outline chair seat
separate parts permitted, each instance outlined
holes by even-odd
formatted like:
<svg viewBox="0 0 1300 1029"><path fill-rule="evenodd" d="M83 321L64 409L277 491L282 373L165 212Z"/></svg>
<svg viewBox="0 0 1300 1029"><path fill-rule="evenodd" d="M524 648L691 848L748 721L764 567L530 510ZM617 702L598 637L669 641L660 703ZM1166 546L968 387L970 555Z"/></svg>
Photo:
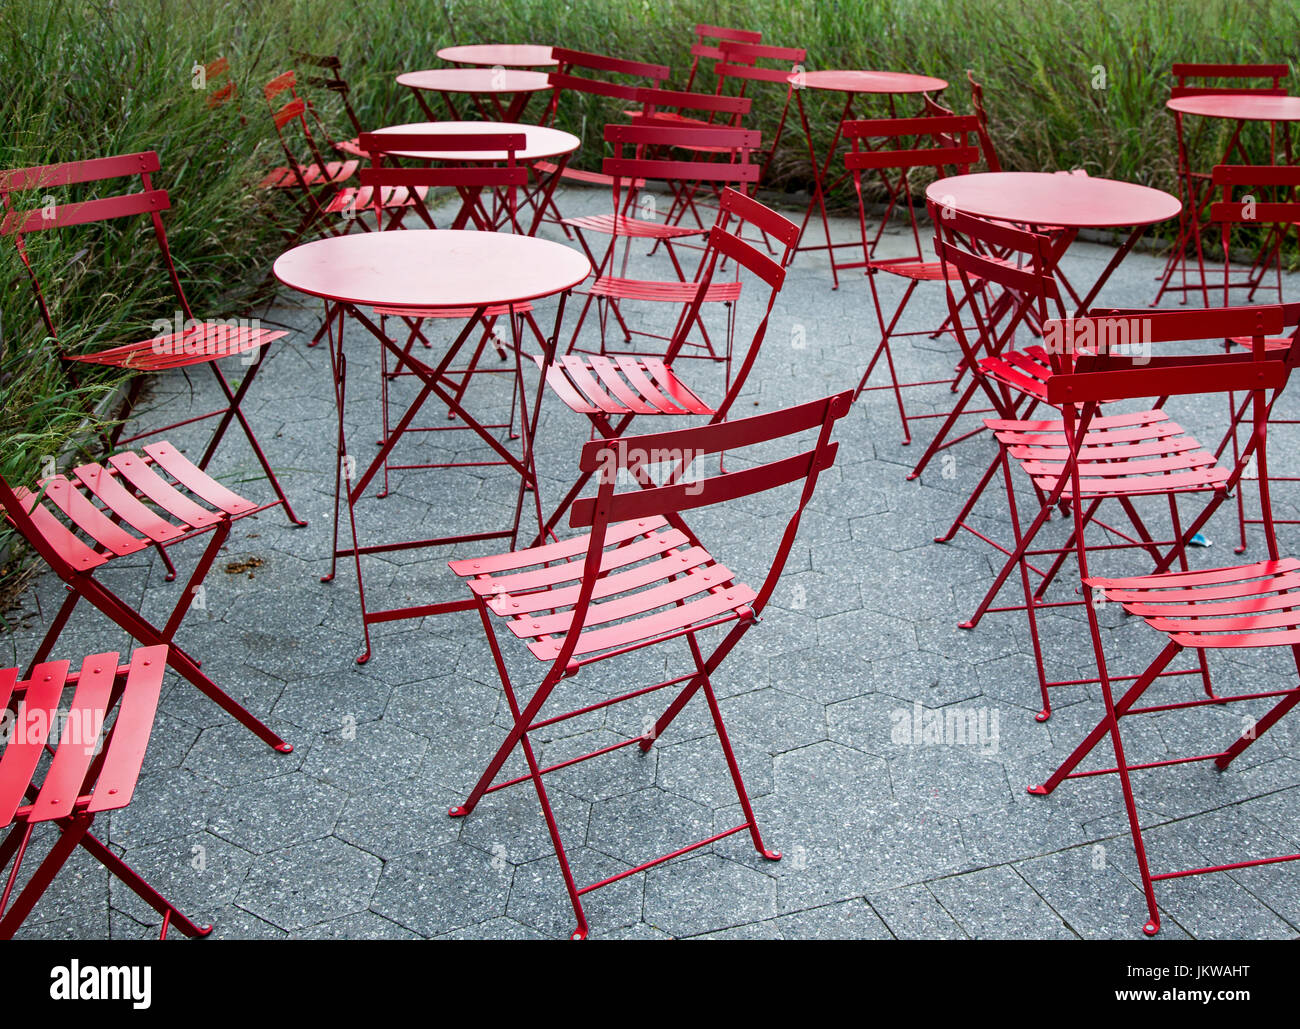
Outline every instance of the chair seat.
<svg viewBox="0 0 1300 1029"><path fill-rule="evenodd" d="M756 594L749 586L737 582L733 573L660 516L608 525L605 551L584 624L574 627L571 608L578 600L590 536L585 535L521 551L448 563L454 573L466 579L472 592L499 616L539 661L554 661L570 633L579 632L573 656L578 658L746 615Z"/></svg>
<svg viewBox="0 0 1300 1029"><path fill-rule="evenodd" d="M359 142L359 137L354 137L350 139L336 142L334 144L335 149L346 154L369 161L371 155L360 147Z"/></svg>
<svg viewBox="0 0 1300 1029"><path fill-rule="evenodd" d="M689 281L636 280L603 275L595 281L589 289L590 294L618 299L639 300L687 304L694 299L699 284ZM740 298L742 284L737 280L718 282L712 282L706 287L704 302L734 302Z"/></svg>
<svg viewBox="0 0 1300 1029"><path fill-rule="evenodd" d="M466 320L473 316L477 309L472 307L442 307L376 306L371 309L378 315L413 318L436 319L457 319ZM511 311L511 305L507 304L487 305L483 312L485 318L509 316ZM524 302L513 305L514 311L518 314L530 313L534 310L530 303Z"/></svg>
<svg viewBox="0 0 1300 1029"><path fill-rule="evenodd" d="M18 669L0 669L0 709L15 703L21 730L10 734L7 747L0 737L0 828L125 808L131 801L154 722L167 660L167 646L152 646L135 651L127 665L119 666L119 653L112 652L86 656L78 674L70 675L69 661L52 661L36 665L29 680L18 683ZM47 745L56 748L42 778L37 773ZM126 676L119 703L113 688L120 675ZM114 705L118 710L106 736L101 732ZM63 696L69 686L73 687L70 700Z"/></svg>
<svg viewBox="0 0 1300 1029"><path fill-rule="evenodd" d="M248 352L289 334L285 331L273 331L236 323L204 322L192 325L179 333L171 333L89 354L70 356L70 360L131 370L156 371L205 363Z"/></svg>
<svg viewBox="0 0 1300 1029"><path fill-rule="evenodd" d="M960 276L956 270L945 276L944 265L938 261L920 261L913 258L895 259L870 260L866 263L868 268L905 278L920 281L941 281L946 280L957 281ZM1005 260L998 258L986 258L1007 265ZM978 280L980 275L967 273L972 280Z"/></svg>
<svg viewBox="0 0 1300 1029"><path fill-rule="evenodd" d="M1163 633L1180 646L1201 649L1232 649L1300 645L1300 561L1292 558L1221 568L1133 577L1088 579L1089 585Z"/></svg>
<svg viewBox="0 0 1300 1029"><path fill-rule="evenodd" d="M548 386L570 409L583 414L624 414L711 415L716 413L675 375L662 359L648 356L616 355L607 356L570 354L556 358L546 372ZM538 368L545 368L545 359L539 355L531 355Z"/></svg>
<svg viewBox="0 0 1300 1029"><path fill-rule="evenodd" d="M1021 351L1008 350L994 357L986 357L979 360L979 368L983 374L996 381L1004 384L1041 402L1047 402L1046 380L1052 373L1049 354L1042 346L1033 345Z"/></svg>
<svg viewBox="0 0 1300 1029"><path fill-rule="evenodd" d="M561 173L560 178L592 185L613 186L615 179L611 176L597 172L587 171L571 167L566 165ZM548 175L554 174L558 166L552 162L542 161L536 161L530 165L540 173ZM631 180L625 180L625 184L630 184L632 188L642 188L646 185L646 181L643 177Z"/></svg>
<svg viewBox="0 0 1300 1029"><path fill-rule="evenodd" d="M1218 466L1214 457L1162 411L1155 410L1100 419L1091 424L1079 453L1080 491L1085 499L1121 496L1160 495L1222 488L1230 472ZM1066 469L1068 453L1063 421L990 420L985 423L1041 490L1052 492ZM1067 483L1061 498L1074 499L1074 490Z"/></svg>
<svg viewBox="0 0 1300 1029"><path fill-rule="evenodd" d="M657 239L671 239L688 236L705 234L708 230L698 227L693 228L631 218L623 215L608 214L563 219L563 224L569 227L622 237Z"/></svg>
<svg viewBox="0 0 1300 1029"><path fill-rule="evenodd" d="M315 163L299 165L298 169L308 186L315 186L339 183L352 177L360 164L354 159L352 160L327 162L323 164ZM259 188L282 189L297 188L300 182L291 167L281 166L274 169L259 182Z"/></svg>
<svg viewBox="0 0 1300 1029"><path fill-rule="evenodd" d="M42 480L35 491L24 488L14 491L43 540L77 572L85 572L155 544L171 544L192 533L210 528L226 518L237 518L259 509L256 504L232 492L189 461L171 443L161 442L144 446L144 456L128 451L108 457L107 467L94 462L75 467L69 476L60 474Z"/></svg>
<svg viewBox="0 0 1300 1029"><path fill-rule="evenodd" d="M374 205L374 192L371 186L345 188L336 192L324 209L329 213L351 212L358 215ZM427 197L428 187L422 186L412 187L393 186L381 188L379 197L381 207L386 210L411 207L424 202Z"/></svg>

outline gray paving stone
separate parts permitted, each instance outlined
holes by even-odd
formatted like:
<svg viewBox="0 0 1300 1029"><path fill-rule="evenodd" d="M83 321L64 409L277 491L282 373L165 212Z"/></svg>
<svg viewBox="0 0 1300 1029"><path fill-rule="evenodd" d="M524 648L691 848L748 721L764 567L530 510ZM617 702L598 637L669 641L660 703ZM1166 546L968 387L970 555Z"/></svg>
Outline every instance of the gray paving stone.
<svg viewBox="0 0 1300 1029"><path fill-rule="evenodd" d="M290 930L316 925L366 909L379 879L382 863L376 858L332 837L312 841L284 850L264 855L256 859L240 892L239 903L254 914L275 925Z"/></svg>

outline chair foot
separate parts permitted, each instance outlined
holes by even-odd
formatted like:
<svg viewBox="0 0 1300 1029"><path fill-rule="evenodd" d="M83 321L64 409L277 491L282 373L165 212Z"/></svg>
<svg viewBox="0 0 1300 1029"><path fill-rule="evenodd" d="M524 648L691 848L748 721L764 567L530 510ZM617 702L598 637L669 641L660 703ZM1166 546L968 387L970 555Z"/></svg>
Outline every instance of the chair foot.
<svg viewBox="0 0 1300 1029"><path fill-rule="evenodd" d="M1043 796L1048 795L1049 791L1046 786L1040 785L1032 785L1027 788L1027 792L1032 795Z"/></svg>
<svg viewBox="0 0 1300 1029"><path fill-rule="evenodd" d="M292 744L287 742L283 742L274 746L274 749L280 753L288 754L293 752L294 748Z"/></svg>
<svg viewBox="0 0 1300 1029"><path fill-rule="evenodd" d="M587 939L588 935L588 929L584 924L574 929L568 938L573 941L582 941Z"/></svg>
<svg viewBox="0 0 1300 1029"><path fill-rule="evenodd" d="M453 818L463 817L469 814L471 809L463 805L458 805L448 809L448 815Z"/></svg>
<svg viewBox="0 0 1300 1029"><path fill-rule="evenodd" d="M1148 936L1154 936L1160 930L1160 923L1158 918L1151 918L1143 927L1143 933Z"/></svg>
<svg viewBox="0 0 1300 1029"><path fill-rule="evenodd" d="M965 630L972 630L975 626L974 621L965 621L958 624L958 628Z"/></svg>
<svg viewBox="0 0 1300 1029"><path fill-rule="evenodd" d="M1040 723L1048 721L1051 716L1051 711L1049 707L1044 707L1040 712L1035 715L1035 720Z"/></svg>
<svg viewBox="0 0 1300 1029"><path fill-rule="evenodd" d="M761 856L770 861L778 861L782 858L782 853L778 851L774 851L766 849L759 850Z"/></svg>

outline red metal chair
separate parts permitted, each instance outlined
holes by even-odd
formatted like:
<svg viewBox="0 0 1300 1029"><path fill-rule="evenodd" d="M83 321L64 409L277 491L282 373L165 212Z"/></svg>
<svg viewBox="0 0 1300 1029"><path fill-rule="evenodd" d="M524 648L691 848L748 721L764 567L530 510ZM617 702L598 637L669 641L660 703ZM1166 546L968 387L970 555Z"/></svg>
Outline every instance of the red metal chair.
<svg viewBox="0 0 1300 1029"><path fill-rule="evenodd" d="M798 226L738 191L727 189L720 196L718 221L711 231L697 281L679 284L683 309L664 357L660 358L620 355L616 357L565 355L549 365L539 355L532 358L545 375L550 389L568 408L591 419L592 433L608 440L623 437L636 416L706 416L711 424L725 421L759 354L776 298L784 284L785 268L798 237ZM759 279L768 289L764 311L734 377L728 376L723 398L711 406L679 376L673 367L704 304L723 296L739 298L741 267ZM590 475L581 476L548 518L538 541L547 538L562 516L586 486ZM766 238L775 239L783 249L779 259L772 259L741 238L744 225L754 226ZM719 261L735 263L738 278L732 283L714 282Z"/></svg>
<svg viewBox="0 0 1300 1029"><path fill-rule="evenodd" d="M1221 772L1300 701L1300 687L1267 689L1252 683L1240 694L1215 693L1193 701L1141 703L1143 697L1184 650L1194 652L1203 665L1205 653L1227 655L1256 648L1289 647L1300 672L1300 561L1281 557L1271 516L1267 454L1269 392L1283 389L1300 351L1300 333L1285 350L1266 347L1265 337L1281 319L1277 309L1262 308L1245 352L1154 357L1149 366L1135 366L1127 359L1102 356L1050 381L1048 400L1062 409L1069 450L1065 475L1074 494L1083 489L1079 456L1099 402L1140 398L1159 393L1186 395L1243 392L1251 393L1251 441L1259 466L1258 486L1269 558L1249 565L1120 578L1094 576L1089 569L1087 548L1077 545L1082 590L1105 711L1100 721L1044 783L1029 787L1030 794L1049 795L1067 779L1112 775L1118 777L1149 915L1142 931L1151 936L1161 927L1154 883L1208 873L1257 867L1300 859L1300 854L1249 858L1222 864L1205 864L1202 854L1196 854L1197 867L1154 873L1150 868L1131 773L1211 760ZM1157 760L1131 761L1120 727L1121 720L1144 714L1161 714L1162 720L1204 707L1264 701L1266 711L1246 718L1243 732L1223 749L1174 758L1161 751ZM1095 607L1099 602L1116 602L1164 636L1167 643L1138 677L1111 675ZM1108 737L1113 758L1098 767L1079 768L1086 757ZM1073 507L1077 538L1082 539L1082 509ZM1131 683L1117 699L1114 686L1119 682Z"/></svg>
<svg viewBox="0 0 1300 1029"><path fill-rule="evenodd" d="M766 181L785 127L795 86L790 80L791 75L802 70L807 55L804 48L783 47L726 40L721 40L718 47L724 57L714 68L720 94L733 89L737 95L746 96L754 89L760 89L774 84L785 89L785 97L775 131L761 153L760 181ZM761 62L775 62L775 68Z"/></svg>
<svg viewBox="0 0 1300 1029"><path fill-rule="evenodd" d="M589 288L568 349L573 353L592 303L597 303L601 354L616 352L607 349L608 315L614 316L627 344L636 336L665 340L672 338L643 329L634 329L622 312L623 301L685 305L694 296L694 288L673 247L680 239L703 235L703 229L636 217L634 182L652 180L682 183L706 182L752 186L757 180L759 168L750 162L750 153L762 143L760 133L751 130L645 124L605 126L605 140L614 147L614 156L604 159L603 168L613 181L613 213L566 219L596 270L596 281ZM633 239L647 239L663 242L677 279L673 281L630 279L625 274ZM727 363L729 376L734 324L729 316L726 342L720 353L715 347L702 320L695 320L702 338L685 344L704 357ZM645 156L648 148L662 153L679 147L692 151L704 146L727 149L731 160L713 160L713 156L686 158ZM731 305L739 294L738 285L717 284L706 299ZM602 257L596 257L584 233L607 234L610 239ZM614 270L619 242L624 244L620 269ZM633 156L624 156L624 147L632 147Z"/></svg>
<svg viewBox="0 0 1300 1029"><path fill-rule="evenodd" d="M868 362L855 394L882 389L893 390L906 444L911 442L910 421L936 417L931 413L907 414L902 390L940 385L956 386L956 377L899 383L890 341L896 338L923 335L934 337L935 330L898 331L898 325L919 283L945 280L945 266L939 260L927 260L917 219L917 207L912 200L911 176L915 168L931 169L936 178L965 173L979 159L980 151L971 141L979 129L974 115L934 114L926 117L855 120L843 122L840 133L852 146L845 158L846 168L851 172L858 203L863 250L862 263L840 265L844 268L865 267L881 337ZM912 254L878 260L870 255L875 246L868 243L862 177L864 171L881 175L891 199L880 221L882 230L899 202L906 206L914 248ZM906 287L892 316L887 321L876 282L880 272L904 280ZM889 373L890 383L876 386L866 385L883 355Z"/></svg>
<svg viewBox="0 0 1300 1029"><path fill-rule="evenodd" d="M690 92L693 88L701 62L718 62L725 60L725 55L720 46L723 41L747 44L759 44L762 40L762 32L736 29L705 24L696 24L693 28L694 41L689 49L692 58L687 80L683 88Z"/></svg>
<svg viewBox="0 0 1300 1029"><path fill-rule="evenodd" d="M849 392L743 420L616 440L593 440L584 446L579 466L585 476L599 474L598 493L574 503L570 525L589 533L537 548L449 563L473 592L514 723L464 803L449 810L453 818L469 815L486 794L530 780L537 793L577 924L570 938L584 939L589 930L581 899L591 891L744 831L759 854L772 861L780 858L762 840L710 680L722 662L762 614L792 549L802 512L811 497L819 474L832 464L838 445L830 439L835 422L847 413L852 399ZM575 881L543 780L546 774L635 744L644 752L663 736L686 704L701 692L704 696L744 817L741 823L583 887ZM747 498L787 484L799 489L798 501L777 543L770 567L758 590L744 584L706 550L681 516L684 511ZM678 692L647 733L547 767L539 765L528 733L589 711L649 696L667 687ZM597 663L681 639L691 655L684 673L566 713L543 716L543 708L561 683ZM711 454L787 442L816 433L811 449L725 474L692 479L692 465ZM493 615L547 667L544 678L531 695L520 695L507 669ZM497 774L518 746L523 751L528 773L496 783ZM704 630L729 626L715 645L699 636ZM649 470L654 465L669 466L663 484L656 484ZM616 491L620 474L632 475L639 487ZM769 450L753 455L762 462Z"/></svg>
<svg viewBox="0 0 1300 1029"><path fill-rule="evenodd" d="M347 184L357 172L359 160L328 161L324 157L319 140L328 148L338 149L312 105L297 93L296 73L289 71L275 77L263 90L287 164L272 170L259 184L259 188L294 192L294 205L303 215L293 232L283 230L289 245L295 245L309 229L318 226L331 235L345 234L354 228L371 231L363 215L375 206L369 193ZM423 206L417 196L405 189L380 194L382 210L391 211L399 218L410 209ZM306 161L299 161L295 151L296 138L300 134L309 156ZM289 97L277 108L285 93ZM319 333L312 344L319 341Z"/></svg>
<svg viewBox="0 0 1300 1029"><path fill-rule="evenodd" d="M640 106L636 93L637 88L644 86L661 87L670 75L670 67L628 60L587 52L557 47L552 49L552 58L558 62L557 69L547 75L553 92L540 123L548 126L555 121L562 97L566 95L619 101ZM575 168L567 164L559 169L560 179L587 185L613 186L611 177L604 173ZM543 200L544 220L558 224L568 239L571 234L552 196ZM558 166L552 162L540 161L533 165L537 173L543 176L555 174ZM578 72L595 73L604 77L596 78L583 75ZM633 183L633 189L638 188L644 183Z"/></svg>
<svg viewBox="0 0 1300 1029"><path fill-rule="evenodd" d="M200 669L199 662L176 643L175 636L229 533L233 521L258 511L256 504L238 496L202 472L167 441L146 445L143 455L124 450L102 464L90 463L42 480L35 489L14 489L0 477L0 510L22 538L65 585L68 592L33 657L28 673L47 660L80 599L84 599L143 646L168 645L166 663L265 743L285 754L293 748L220 688ZM99 570L149 547L169 547L209 533L210 538L165 623L159 628L96 576Z"/></svg>
<svg viewBox="0 0 1300 1029"><path fill-rule="evenodd" d="M0 711L13 716L10 731L0 736L0 829L8 830L0 844L0 872L9 869L0 898L0 941L12 938L79 845L162 916L162 939L173 925L189 938L209 935L212 926L198 926L154 889L90 831L97 814L127 807L132 799L153 726L167 657L165 645L138 649L120 666L118 652L87 656L76 673L65 660L39 664L20 682L18 668L0 669ZM17 895L18 875L38 825L52 824L59 835Z"/></svg>
<svg viewBox="0 0 1300 1029"><path fill-rule="evenodd" d="M359 172L361 186L373 199L386 192L408 191L420 201L416 210L431 229L436 227L422 200L432 187L454 187L462 199L462 211L480 231L494 231L498 218L484 207L481 197L485 189L504 191L503 197L494 192L494 204L508 212L509 223L519 230L516 214L515 191L527 184L527 169L516 162L516 153L525 147L525 133L503 131L498 133L476 134L433 132L362 133L358 143L371 162ZM475 375L497 371L480 367L488 343L492 343L503 361L508 357L497 331L498 318L516 316L544 347L546 340L534 317L532 304L487 306L478 320L483 332L466 368L460 373L459 401ZM425 320L466 322L476 316L473 308L377 307L381 330L387 331L387 318L400 319L408 334L404 352L409 355L417 340L427 349L433 346L423 331ZM463 152L507 155L497 164L447 164L419 167L385 166L385 159L395 153ZM389 371L387 350L381 349L381 447L390 435L389 383L401 376L414 374L402 367ZM385 456L380 496L388 495L390 471L449 467L444 463L391 464ZM467 429L462 423L449 425L406 428L407 432L441 432ZM486 426L494 429L513 428L513 422ZM400 223L390 218L386 229L400 228ZM377 221L384 228L380 210L374 210Z"/></svg>
<svg viewBox="0 0 1300 1029"><path fill-rule="evenodd" d="M1187 571L1186 548L1240 483L1253 448L1246 448L1241 458L1227 468L1160 409L1162 401L1153 408L1090 419L1081 448L1071 451L1064 418L986 420L1000 446L997 464L1002 474L1015 542L995 546L1006 558L971 619L959 626L970 630L988 612L1024 611L1027 615L1043 707L1037 720L1051 717L1050 689L1089 684L1095 680L1050 680L1045 668L1037 618L1040 610L1077 606L1079 599L1047 600L1045 594L1069 556L1084 546L1092 553L1142 549L1159 573L1176 564ZM1134 315L1095 312L1092 318L1047 323L1048 339L1088 341L1075 350L1051 347L1051 371L1042 383L1050 406L1054 379L1113 351L1124 351L1131 365L1142 368L1148 359L1133 353L1136 343L1148 349L1240 333L1260 324L1281 324L1280 309L1227 308L1194 312L1157 311ZM1081 508L1076 530L1104 530L1108 543L1070 539L1062 546L1036 546L1036 540L1056 508ZM1024 529L1011 469L1014 462L1029 477L1037 497L1038 509ZM1163 500L1170 528L1169 538L1156 539L1134 501ZM1012 574L1018 571L1025 602L999 607L991 606ZM1108 501L1118 505L1132 528L1125 529L1101 519L1099 511ZM1192 496L1204 504L1186 529L1178 501ZM971 507L968 503L947 538L960 527L992 543L964 520ZM1178 674L1201 676L1209 695L1209 670L1202 665ZM1076 482L1067 478L1072 460L1079 475ZM1051 561L1044 569L1034 564L1040 560ZM1165 360L1158 354L1149 359L1155 364Z"/></svg>
<svg viewBox="0 0 1300 1029"><path fill-rule="evenodd" d="M1292 166L1252 166L1218 165L1211 171L1211 188L1221 190L1221 198L1209 204L1209 222L1220 226L1223 261L1223 303L1227 305L1231 287L1231 241L1234 226L1272 226L1280 245L1293 228L1300 239L1300 202L1296 199L1300 184L1300 168ZM1238 405L1231 395L1232 415L1231 445L1234 458L1241 453L1240 428L1248 419L1249 395ZM1240 555L1247 548L1246 526L1262 523L1261 518L1247 517L1243 490L1238 490L1236 497L1240 541L1234 551ZM1269 425L1297 425L1300 420L1285 417L1273 411L1277 396L1269 404ZM1283 305L1286 326L1300 324L1300 303ZM1272 483L1300 481L1300 476L1274 474ZM1273 338L1266 341L1270 347L1288 347L1290 338ZM1280 519L1273 516L1273 525L1299 525L1298 519ZM1248 346L1249 338L1239 337L1229 342Z"/></svg>
<svg viewBox="0 0 1300 1029"><path fill-rule="evenodd" d="M277 498L258 510L281 504L292 524L307 525L294 512L241 406L264 361L267 345L288 333L263 329L257 322L196 320L174 264L161 215L171 205L167 191L154 188L151 176L161 168L156 152L146 152L0 172L0 237L11 237L26 269L41 318L61 360L68 361L74 374L79 364L101 365L129 372L156 372L206 365L214 376L226 404L203 415L123 438L124 422L134 414L146 379L137 373L130 379L121 421L108 435L108 447L155 436L184 424L214 418L218 421L197 467L206 468L233 422L240 427ZM48 299L27 251L26 237L32 233L98 223L147 213L178 305L176 317L153 322L153 337L86 354L69 354L61 346ZM37 209L23 210L19 194L138 177L142 191L54 205L46 195ZM222 358L240 356L245 365L237 387L232 387L219 363Z"/></svg>
<svg viewBox="0 0 1300 1029"><path fill-rule="evenodd" d="M1176 241L1162 273L1153 306L1159 303L1165 292L1186 294L1197 291L1202 293L1205 307L1210 305L1208 291L1210 284L1205 267L1201 233L1201 220L1211 199L1213 188L1210 173L1196 171L1191 166L1190 154L1199 149L1206 130L1204 118L1189 140L1182 113L1172 110L1176 139L1177 174L1181 206ZM1281 82L1291 72L1286 64L1174 63L1171 70L1174 81L1168 99L1213 95L1286 96L1286 88ZM1255 260L1246 281L1236 285L1250 287L1252 297L1269 263L1266 255L1272 241L1266 240ZM1195 251L1199 279L1188 281L1188 251L1192 247ZM1243 126L1238 124L1229 144L1228 154L1236 147ZM1181 284L1173 284L1175 275L1181 275Z"/></svg>
<svg viewBox="0 0 1300 1029"><path fill-rule="evenodd" d="M311 73L302 77L301 82L306 86L327 90L338 98L348 122L355 135L349 139L332 141L334 149L351 156L364 159L368 156L361 147L358 138L364 129L352 103L350 86L343 74L340 58L335 55L317 55L293 49L291 53L297 64L320 70L320 74Z"/></svg>
<svg viewBox="0 0 1300 1029"><path fill-rule="evenodd" d="M220 57L203 66L204 80L206 91L206 104L209 109L221 107L237 98L237 86L231 74L228 58Z"/></svg>

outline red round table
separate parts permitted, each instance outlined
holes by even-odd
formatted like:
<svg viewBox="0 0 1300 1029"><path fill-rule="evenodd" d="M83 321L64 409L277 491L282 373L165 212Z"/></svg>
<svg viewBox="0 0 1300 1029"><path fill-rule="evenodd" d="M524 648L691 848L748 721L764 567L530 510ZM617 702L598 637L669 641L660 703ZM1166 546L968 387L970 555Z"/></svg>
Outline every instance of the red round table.
<svg viewBox="0 0 1300 1029"><path fill-rule="evenodd" d="M371 657L370 624L469 609L462 600L373 611L367 606L361 557L365 555L491 539L506 539L515 547L526 490L533 492L539 529L543 522L532 447L546 374L543 369L530 413L524 382L516 305L559 294L554 330L546 347L545 362L551 362L568 291L589 276L592 266L583 254L562 244L521 235L492 232L412 229L363 233L323 238L291 249L276 259L272 273L286 287L324 300L338 420L334 528L331 570L322 581L333 580L339 556L355 559L365 644L359 662ZM358 501L424 404L434 395L446 405L447 412L490 447L496 459L489 463L509 465L520 476L512 525L504 529L366 545L359 543L356 513ZM347 366L343 333L348 318L363 325L387 353L418 379L421 389L361 475L348 447L345 429ZM457 355L464 352L489 306L509 306L515 353L515 392L520 411L520 449L517 454L466 407L466 375L450 368ZM472 311L466 325L433 366L426 363L389 336L364 309L377 307L413 310L440 308ZM339 547L340 500L346 500L352 546ZM357 441L357 448L373 445Z"/></svg>
<svg viewBox="0 0 1300 1029"><path fill-rule="evenodd" d="M402 73L395 78L398 84L410 88L426 116L432 120L438 118L423 95L434 92L439 93L451 119L460 118L452 99L453 95L468 95L483 118L500 121L517 121L532 94L550 88L547 75L539 72L499 68L442 68ZM508 106L502 107L502 96L511 96ZM480 98L486 98L490 107L485 105Z"/></svg>
<svg viewBox="0 0 1300 1029"><path fill-rule="evenodd" d="M824 195L847 177L847 171L828 185L827 178L838 149L844 122L852 118L855 100L862 96L889 96L891 117L894 113L894 96L919 95L942 91L949 83L939 78L909 73L866 70L795 71L788 78L795 96L814 174L814 189L801 224L799 241L794 252L826 250L830 259L834 289L838 287L838 271L842 268L864 267L863 263L837 264L835 254L836 248L853 247L867 251L869 244L865 237L859 242L832 243ZM845 95L845 102L824 161L818 162L811 128L802 99L803 91L808 89ZM803 245L802 240L815 206L819 208L826 240L825 244ZM886 180L886 185L893 195L894 187Z"/></svg>
<svg viewBox="0 0 1300 1029"><path fill-rule="evenodd" d="M507 131L523 133L527 139L525 149L516 153L516 160L532 166L537 185L524 191L524 201L534 208L534 217L526 233L531 236L536 232L541 216L558 182L569 157L582 143L574 134L543 126L498 122L434 121L390 126L377 130L377 134L436 132L482 135ZM395 152L394 156L417 160L457 161L465 163L506 161L506 152L478 151L411 151ZM471 216L470 205L477 202L477 192L473 199L464 203L452 227L456 229L464 228ZM546 169L536 168L536 162L548 160Z"/></svg>
<svg viewBox="0 0 1300 1029"><path fill-rule="evenodd" d="M1131 232L1083 299L1066 284L1078 306L1077 315L1085 314L1111 274L1135 243L1146 226L1174 218L1182 208L1181 200L1165 192L1137 184L1076 174L1022 172L972 173L940 179L927 186L926 198L941 206L981 217L1036 227L1056 226L1066 231L1053 233L1048 255L1049 268L1053 271L1081 228L1132 228Z"/></svg>
<svg viewBox="0 0 1300 1029"><path fill-rule="evenodd" d="M1198 247L1195 254L1199 278L1189 281L1187 271L1190 250L1199 237L1204 215L1212 198L1212 186L1206 173L1193 171L1187 155L1181 118L1186 115L1237 122L1219 164L1255 164L1242 146L1241 135L1246 125L1253 122L1270 124L1268 164L1278 163L1276 126L1284 125L1283 164L1293 162L1289 128L1291 123L1300 122L1300 97L1251 94L1203 94L1168 99L1165 106L1174 113L1179 152L1179 169L1183 194L1188 200L1186 215L1180 221L1178 239L1166 265L1154 303L1158 303L1165 291L1186 293L1199 290L1207 307L1209 296L1203 257ZM1230 288L1249 288L1252 297L1267 270L1280 255L1281 236L1275 229L1262 247L1249 272L1240 282L1230 283ZM1181 270L1182 285L1173 284L1173 276Z"/></svg>
<svg viewBox="0 0 1300 1029"><path fill-rule="evenodd" d="M550 68L558 67L558 62L551 57L552 46L524 44L473 44L446 47L437 51L437 57L448 62L471 65L525 68L541 67Z"/></svg>

